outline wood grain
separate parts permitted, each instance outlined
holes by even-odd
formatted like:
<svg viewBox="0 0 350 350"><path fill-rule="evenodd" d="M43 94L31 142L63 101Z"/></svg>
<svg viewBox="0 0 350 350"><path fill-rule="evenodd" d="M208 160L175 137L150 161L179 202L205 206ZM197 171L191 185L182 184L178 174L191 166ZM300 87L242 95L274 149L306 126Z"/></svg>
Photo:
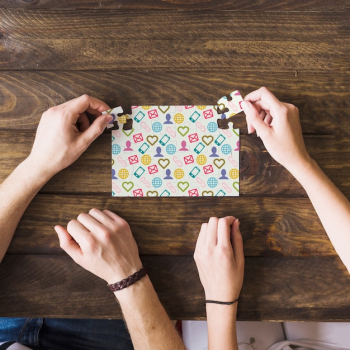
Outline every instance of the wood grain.
<svg viewBox="0 0 350 350"><path fill-rule="evenodd" d="M293 258L247 258L244 283L238 307L238 320L247 320L292 321L296 320L309 321L324 319L331 321L349 321L350 285L350 276L342 267L336 258L321 258L312 257L303 259ZM121 318L121 313L114 296L107 288L105 282L79 267L67 256L27 256L15 255L6 257L0 267L0 314L4 317L36 317ZM195 264L192 257L146 256L142 258L162 302L172 319L204 319L206 310L203 305L204 295Z"/></svg>
<svg viewBox="0 0 350 350"><path fill-rule="evenodd" d="M247 1L241 0L237 1L221 0L191 0L185 1L165 0L131 0L127 1L117 0L104 0L102 1L90 0L4 0L0 3L0 7L13 8L49 8L72 9L91 9L95 10L108 9L116 9L121 10L125 9L138 10L145 10L154 9L161 10L165 9L180 10L231 10L240 11L244 10L267 11L299 11L344 10L350 7L349 0L334 0L330 2L319 0L287 0L282 2L277 0L257 0Z"/></svg>
<svg viewBox="0 0 350 350"><path fill-rule="evenodd" d="M282 166L271 158L263 145L262 141L254 135L241 135L240 172L240 195L245 196L278 196L305 197L306 193L292 175ZM75 193L79 194L84 193L111 193L111 150L110 131L107 132L98 138L81 157L78 161L51 179L42 189L40 193ZM350 142L346 140L340 140L331 135L318 136L314 135L306 135L305 140L307 148L310 154L319 164L325 172L349 199L350 197L350 181L348 175L350 171ZM0 131L0 183L12 172L15 167L29 155L34 138L34 132L12 131Z"/></svg>
<svg viewBox="0 0 350 350"><path fill-rule="evenodd" d="M183 41L150 39L139 40L89 39L41 39L21 40L5 37L1 40L0 53L0 70L49 70L53 71L66 70L82 71L87 70L133 70L162 71L166 70L177 71L209 70L218 72L229 70L234 66L239 67L239 71L249 71L253 67L259 66L259 71L310 70L329 70L336 69L339 64L338 59L341 58L349 63L348 53L350 48L348 40L337 39L327 42L318 43L308 42L246 41L232 40L214 40L188 39L185 46Z"/></svg>
<svg viewBox="0 0 350 350"><path fill-rule="evenodd" d="M151 73L137 71L119 72L121 71L61 72L31 72L9 71L3 72L0 76L0 129L36 130L41 114L50 107L64 102L85 93L103 100L112 107L122 105L125 112L130 111L130 105L146 105L151 104L160 105L215 104L220 97L238 88L243 96L253 90L265 85L283 101L295 104L299 109L304 133L308 134L335 135L349 137L350 133L349 113L350 109L350 75L333 72L299 72L291 71L263 73L259 71L243 72L236 70L229 70L219 73L207 71L186 73L172 72ZM244 114L237 115L235 126L241 128L241 133L247 134Z"/></svg>
<svg viewBox="0 0 350 350"><path fill-rule="evenodd" d="M29 206L19 225L9 250L10 254L62 254L56 233L53 228L58 224L66 226L70 220L75 219L82 212L88 212L91 208L106 209L113 211L125 219L129 223L138 245L141 254L162 255L193 255L194 250L201 224L208 221L211 216L221 217L233 215L240 219L242 232L245 244L245 256L337 256L309 200L305 198L230 197L174 198L112 198L108 195L53 195L38 195Z"/></svg>
<svg viewBox="0 0 350 350"><path fill-rule="evenodd" d="M102 10L96 11L74 10L43 10L21 9L0 9L1 31L3 36L13 39L83 39L144 40L184 40L183 44L193 39L210 40L258 41L311 42L328 42L334 39L348 39L350 32L350 11L322 12L296 12L292 14L284 12L261 12L203 11L198 12L180 11L146 11L140 11Z"/></svg>

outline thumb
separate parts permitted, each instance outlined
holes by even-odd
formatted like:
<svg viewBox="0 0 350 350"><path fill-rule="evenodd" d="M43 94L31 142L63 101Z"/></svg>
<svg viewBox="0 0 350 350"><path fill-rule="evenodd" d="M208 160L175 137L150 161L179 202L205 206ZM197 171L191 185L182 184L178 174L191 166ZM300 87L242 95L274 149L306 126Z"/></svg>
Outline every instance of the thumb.
<svg viewBox="0 0 350 350"><path fill-rule="evenodd" d="M83 132L81 136L84 141L87 145L91 144L97 137L101 135L107 126L108 124L113 118L111 115L107 114L103 114L99 116L98 116L88 128Z"/></svg>
<svg viewBox="0 0 350 350"><path fill-rule="evenodd" d="M66 229L59 225L56 225L54 228L58 236L60 244L60 247L78 264L82 256L82 252L80 247L70 234L68 232Z"/></svg>
<svg viewBox="0 0 350 350"><path fill-rule="evenodd" d="M261 118L256 108L255 107L251 102L247 101L243 101L241 105L246 115L246 119L248 124L248 131L249 129L249 124L251 124L255 130L256 130L258 135L263 138L269 133L270 129L270 128Z"/></svg>

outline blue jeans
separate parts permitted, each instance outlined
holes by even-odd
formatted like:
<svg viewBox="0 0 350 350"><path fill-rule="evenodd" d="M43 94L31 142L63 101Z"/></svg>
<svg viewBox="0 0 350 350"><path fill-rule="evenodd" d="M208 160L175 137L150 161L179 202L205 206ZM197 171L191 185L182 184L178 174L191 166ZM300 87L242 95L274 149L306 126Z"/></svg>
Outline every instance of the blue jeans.
<svg viewBox="0 0 350 350"><path fill-rule="evenodd" d="M104 320L82 319L60 319L38 318L0 318L0 342L11 341L16 341L34 350L95 350L134 350L129 333L123 320Z"/></svg>

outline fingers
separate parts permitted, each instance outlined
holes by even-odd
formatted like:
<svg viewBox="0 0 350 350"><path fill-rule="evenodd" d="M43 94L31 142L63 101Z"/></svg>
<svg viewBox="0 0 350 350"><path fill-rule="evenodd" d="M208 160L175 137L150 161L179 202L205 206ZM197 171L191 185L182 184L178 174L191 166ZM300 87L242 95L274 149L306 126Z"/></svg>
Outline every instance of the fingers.
<svg viewBox="0 0 350 350"><path fill-rule="evenodd" d="M76 220L70 220L72 221L68 222L67 229L68 232L74 239L81 248L82 250L86 247L90 245L91 241L91 232L78 221Z"/></svg>
<svg viewBox="0 0 350 350"><path fill-rule="evenodd" d="M70 256L71 256L74 261L78 263L82 257L82 251L79 245L78 244L68 232L66 229L59 225L56 225L54 228L58 236L60 244L60 247Z"/></svg>
<svg viewBox="0 0 350 350"><path fill-rule="evenodd" d="M78 119L77 122L79 131L82 132L83 132L89 128L90 124L89 120L86 114L87 113L82 113Z"/></svg>
<svg viewBox="0 0 350 350"><path fill-rule="evenodd" d="M101 229L104 229L104 225L90 215L85 213L81 213L77 218L78 222L82 225L93 235L97 236L98 232L100 232Z"/></svg>
<svg viewBox="0 0 350 350"><path fill-rule="evenodd" d="M240 224L238 219L236 220L235 220L231 228L231 237L233 249L234 254L236 262L239 264L243 264L244 266L244 257L243 244L243 240L241 235L239 226Z"/></svg>
<svg viewBox="0 0 350 350"><path fill-rule="evenodd" d="M69 109L70 113L75 120L76 121L82 113L87 111L89 113L98 116L104 111L110 109L110 108L107 104L100 100L85 94L70 101L66 104L64 104L64 107Z"/></svg>
<svg viewBox="0 0 350 350"><path fill-rule="evenodd" d="M122 218L113 212L112 212L108 210L103 210L103 213L116 223L121 226L122 226L128 223Z"/></svg>
<svg viewBox="0 0 350 350"><path fill-rule="evenodd" d="M220 218L218 222L218 227L217 231L218 239L218 245L229 246L231 246L231 226L236 219L232 216L227 216L229 217Z"/></svg>
<svg viewBox="0 0 350 350"><path fill-rule="evenodd" d="M110 230L114 230L115 228L116 223L108 216L103 212L95 208L94 208L89 211L89 215L92 217L102 225L109 229Z"/></svg>
<svg viewBox="0 0 350 350"><path fill-rule="evenodd" d="M247 101L242 102L242 106L246 115L246 118L248 126L251 124L252 127L256 130L258 135L263 138L269 134L270 130L269 126L265 124L260 115L258 111L252 103ZM249 128L248 131L249 133Z"/></svg>
<svg viewBox="0 0 350 350"><path fill-rule="evenodd" d="M207 228L208 224L207 223L203 223L201 226L201 228L197 239L195 251L199 251L203 248L205 244Z"/></svg>
<svg viewBox="0 0 350 350"><path fill-rule="evenodd" d="M245 96L244 100L253 102L260 101L260 100L269 105L270 108L277 107L281 106L281 102L277 99L275 95L270 92L266 87L261 87L261 88L250 93L246 96Z"/></svg>
<svg viewBox="0 0 350 350"><path fill-rule="evenodd" d="M205 243L207 245L211 245L215 246L217 243L217 235L218 223L219 219L215 217L211 217L209 220L207 228Z"/></svg>
<svg viewBox="0 0 350 350"><path fill-rule="evenodd" d="M80 136L83 141L85 146L87 146L91 144L96 138L102 134L106 127L108 123L112 120L112 116L108 115L109 114L105 114L97 117L94 121Z"/></svg>

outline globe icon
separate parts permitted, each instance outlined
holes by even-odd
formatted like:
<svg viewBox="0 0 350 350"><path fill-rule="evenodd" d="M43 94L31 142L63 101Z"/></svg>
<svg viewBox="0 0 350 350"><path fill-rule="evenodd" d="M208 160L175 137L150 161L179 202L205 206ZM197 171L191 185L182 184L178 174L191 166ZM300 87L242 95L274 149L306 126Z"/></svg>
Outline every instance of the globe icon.
<svg viewBox="0 0 350 350"><path fill-rule="evenodd" d="M211 188L215 188L218 184L218 180L216 178L212 177L210 177L207 181L208 186Z"/></svg>
<svg viewBox="0 0 350 350"><path fill-rule="evenodd" d="M159 122L155 122L152 126L152 130L155 132L160 132L162 129L162 124Z"/></svg>
<svg viewBox="0 0 350 350"><path fill-rule="evenodd" d="M116 155L120 153L121 149L121 148L118 144L114 144L113 146L112 144L112 154Z"/></svg>
<svg viewBox="0 0 350 350"><path fill-rule="evenodd" d="M207 126L208 131L211 132L216 132L218 128L218 127L217 123L213 122L210 122Z"/></svg>
<svg viewBox="0 0 350 350"><path fill-rule="evenodd" d="M221 148L222 153L226 155L230 154L232 151L232 147L228 144L224 144Z"/></svg>
<svg viewBox="0 0 350 350"><path fill-rule="evenodd" d="M170 155L172 155L176 153L176 148L174 144L170 144L166 146L166 152Z"/></svg>
<svg viewBox="0 0 350 350"><path fill-rule="evenodd" d="M153 187L158 188L162 186L162 180L158 177L157 177L153 179L152 182Z"/></svg>

